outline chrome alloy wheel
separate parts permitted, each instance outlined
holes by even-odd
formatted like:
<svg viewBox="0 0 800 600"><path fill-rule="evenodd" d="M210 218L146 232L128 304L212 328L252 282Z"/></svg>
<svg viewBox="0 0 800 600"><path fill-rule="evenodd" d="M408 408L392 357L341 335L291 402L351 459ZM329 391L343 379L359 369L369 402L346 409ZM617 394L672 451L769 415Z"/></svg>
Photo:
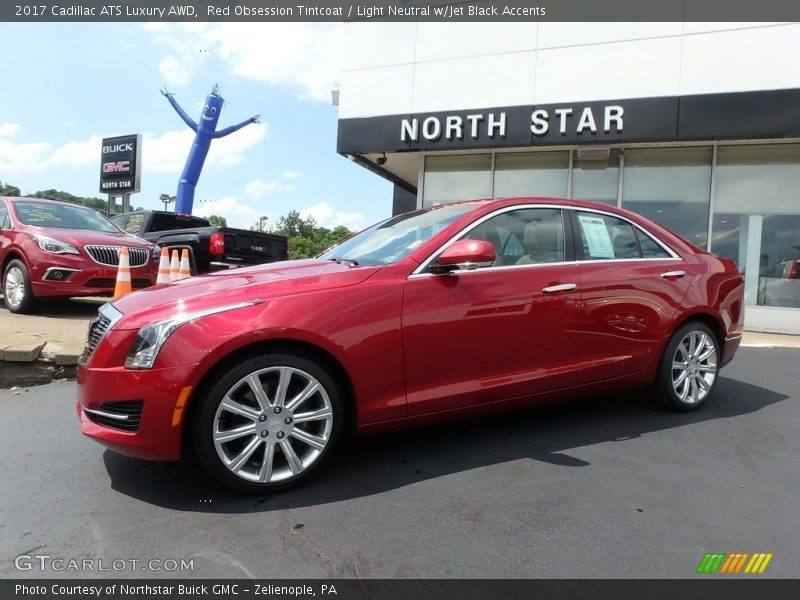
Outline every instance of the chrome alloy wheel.
<svg viewBox="0 0 800 600"><path fill-rule="evenodd" d="M226 392L215 413L212 428L214 446L221 461L231 473L245 480L258 483L280 482L296 477L308 469L320 457L330 441L333 424L333 411L329 394L316 378L301 369L283 366L258 370L239 380Z"/></svg>
<svg viewBox="0 0 800 600"><path fill-rule="evenodd" d="M711 392L717 373L717 347L714 339L704 331L696 330L689 332L680 342L677 347L672 362L672 386L677 398L683 403L692 405L701 402Z"/></svg>
<svg viewBox="0 0 800 600"><path fill-rule="evenodd" d="M25 285L24 276L21 270L15 266L11 266L6 273L4 285L4 293L5 301L10 305L15 308L21 305L25 298Z"/></svg>

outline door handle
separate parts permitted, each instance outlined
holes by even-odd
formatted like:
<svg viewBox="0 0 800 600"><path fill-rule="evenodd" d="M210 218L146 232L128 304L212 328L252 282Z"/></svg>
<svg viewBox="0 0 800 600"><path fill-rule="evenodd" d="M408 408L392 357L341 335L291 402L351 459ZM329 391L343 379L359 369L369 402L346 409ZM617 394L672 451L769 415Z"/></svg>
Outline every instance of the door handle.
<svg viewBox="0 0 800 600"><path fill-rule="evenodd" d="M549 294L560 292L573 290L577 288L577 284L573 283L564 283L566 284L561 284L549 286L542 289L542 292Z"/></svg>
<svg viewBox="0 0 800 600"><path fill-rule="evenodd" d="M686 275L685 271L679 270L675 270L677 271L668 271L661 274L662 279L663 278L681 278L685 276Z"/></svg>

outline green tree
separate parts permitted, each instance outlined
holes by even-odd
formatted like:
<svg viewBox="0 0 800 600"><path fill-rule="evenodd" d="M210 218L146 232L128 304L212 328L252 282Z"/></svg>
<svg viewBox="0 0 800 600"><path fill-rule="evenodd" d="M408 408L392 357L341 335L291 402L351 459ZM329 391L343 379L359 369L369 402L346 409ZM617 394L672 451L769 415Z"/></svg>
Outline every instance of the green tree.
<svg viewBox="0 0 800 600"><path fill-rule="evenodd" d="M34 192L31 197L54 200L65 202L88 207L104 212L108 204L108 200L95 197L79 197L63 191L51 189ZM117 207L121 212L121 206L117 205L114 212L118 212Z"/></svg>
<svg viewBox="0 0 800 600"><path fill-rule="evenodd" d="M316 227L316 223L313 217L302 218L297 210L292 210L285 216L280 217L271 231L276 234L283 235L289 238L297 237L301 237L309 239L314 239L314 231Z"/></svg>
<svg viewBox="0 0 800 600"><path fill-rule="evenodd" d="M308 258L316 256L348 236L352 235L351 231L342 226L338 226L332 230L323 227L319 227L313 217L302 217L298 211L290 211L287 215L280 217L274 226L270 229L271 233L287 237L289 241L289 247L292 258ZM259 231L259 224L257 223L249 228L254 231Z"/></svg>
<svg viewBox="0 0 800 600"><path fill-rule="evenodd" d="M226 218L216 215L210 215L208 218L209 223L213 226L223 227L227 227L227 223Z"/></svg>
<svg viewBox="0 0 800 600"><path fill-rule="evenodd" d="M4 184L0 181L0 196L19 197L20 195L20 190L18 187L8 184Z"/></svg>

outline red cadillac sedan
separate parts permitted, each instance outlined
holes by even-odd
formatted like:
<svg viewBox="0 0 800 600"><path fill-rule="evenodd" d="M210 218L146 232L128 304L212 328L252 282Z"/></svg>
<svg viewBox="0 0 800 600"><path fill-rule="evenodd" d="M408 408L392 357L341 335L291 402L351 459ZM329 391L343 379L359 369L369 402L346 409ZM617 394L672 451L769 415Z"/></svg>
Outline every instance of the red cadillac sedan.
<svg viewBox="0 0 800 600"><path fill-rule="evenodd" d="M712 255L634 213L593 203L539 198L518 198L442 205L394 217L365 230L314 259L284 262L191 278L135 293L100 309L79 365L77 409L83 433L120 453L149 460L178 460L186 447L194 448L209 473L230 486L262 492L293 485L316 473L346 434L374 432L514 408L585 394L646 387L669 408L693 411L712 396L720 368L731 360L740 342L743 318L743 280L733 262Z"/></svg>
<svg viewBox="0 0 800 600"><path fill-rule="evenodd" d="M35 311L38 299L48 297L71 297L108 295L113 291L116 279L121 245L129 248L133 288L146 287L155 284L156 268L153 258L154 245L133 235L127 234L92 209L62 202L34 198L0 197L0 269L5 305L12 313L27 313Z"/></svg>

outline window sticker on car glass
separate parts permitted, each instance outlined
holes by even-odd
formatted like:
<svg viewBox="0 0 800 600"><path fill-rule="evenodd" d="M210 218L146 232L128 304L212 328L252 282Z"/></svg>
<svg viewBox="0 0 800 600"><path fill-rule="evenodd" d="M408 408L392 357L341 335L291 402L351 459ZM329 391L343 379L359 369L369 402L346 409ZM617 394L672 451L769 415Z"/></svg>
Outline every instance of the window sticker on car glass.
<svg viewBox="0 0 800 600"><path fill-rule="evenodd" d="M129 218L124 230L128 233L135 234L139 232L144 216L144 214L132 214Z"/></svg>
<svg viewBox="0 0 800 600"><path fill-rule="evenodd" d="M590 258L594 258L613 259L615 256L609 232L604 220L601 218L582 214L578 216L583 234L588 246Z"/></svg>
<svg viewBox="0 0 800 600"><path fill-rule="evenodd" d="M64 220L56 215L46 207L26 206L17 209L24 222L29 223L59 223Z"/></svg>

